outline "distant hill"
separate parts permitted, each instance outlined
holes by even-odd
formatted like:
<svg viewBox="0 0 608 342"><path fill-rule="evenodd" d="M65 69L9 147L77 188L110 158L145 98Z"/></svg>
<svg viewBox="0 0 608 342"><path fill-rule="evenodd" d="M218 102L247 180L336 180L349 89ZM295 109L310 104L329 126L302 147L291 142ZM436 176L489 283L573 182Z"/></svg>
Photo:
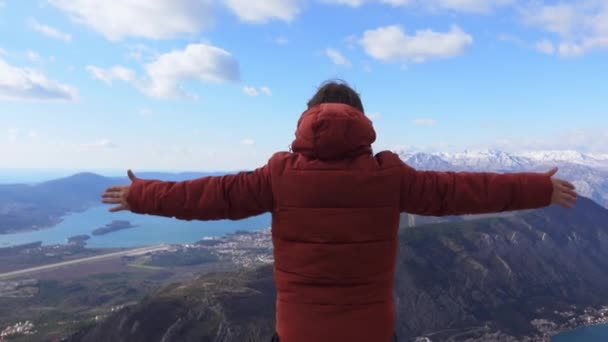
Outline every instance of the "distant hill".
<svg viewBox="0 0 608 342"><path fill-rule="evenodd" d="M59 222L64 215L84 210L100 203L100 194L109 186L119 184L129 184L128 177L106 177L92 173L79 173L72 176L30 185L20 184L0 184L0 234L49 227ZM601 205L608 208L608 172L603 161L608 159L600 159L596 156L589 156L574 152L566 153L544 153L521 156L517 156L498 151L472 152L457 154L435 154L401 151L400 156L408 164L418 169L469 171L495 171L508 172L531 171L545 171L554 163L560 166L559 176L574 182L579 193L592 199ZM180 181L202 177L228 174L233 172L186 172L178 173L156 172L147 172L135 173L139 178ZM403 214L402 219L402 226L416 226L422 224L459 221L468 217L435 218Z"/></svg>
<svg viewBox="0 0 608 342"><path fill-rule="evenodd" d="M45 228L58 223L65 214L83 211L95 205L101 205L101 195L106 188L113 185L129 184L130 182L127 177L106 177L91 173L79 173L74 175L31 185L23 184L0 184L0 234ZM178 181L212 175L217 175L222 173L140 173L139 177L149 179L172 180Z"/></svg>
<svg viewBox="0 0 608 342"><path fill-rule="evenodd" d="M68 213L81 211L99 203L102 191L107 187L116 183L117 179L106 178L95 174L87 173L81 173L75 175L34 185L0 185L0 233L8 233L34 229L38 229L58 223L63 215Z"/></svg>
<svg viewBox="0 0 608 342"><path fill-rule="evenodd" d="M534 319L546 319L549 327L566 326L569 318L560 313L572 310L579 314L586 306L597 307L608 304L608 215L608 211L587 198L581 198L574 210L553 207L521 213L507 217L445 223L401 229L396 283L397 331L400 341L409 341L417 336L430 336L433 341L517 341L526 336L536 336L534 341L541 340L542 333L531 323ZM89 326L66 340L71 342L108 341L205 341L226 342L235 341L268 342L273 331L275 291L271 267L263 267L254 271L206 275L194 281L172 285L150 296L138 305L125 308L98 324Z"/></svg>

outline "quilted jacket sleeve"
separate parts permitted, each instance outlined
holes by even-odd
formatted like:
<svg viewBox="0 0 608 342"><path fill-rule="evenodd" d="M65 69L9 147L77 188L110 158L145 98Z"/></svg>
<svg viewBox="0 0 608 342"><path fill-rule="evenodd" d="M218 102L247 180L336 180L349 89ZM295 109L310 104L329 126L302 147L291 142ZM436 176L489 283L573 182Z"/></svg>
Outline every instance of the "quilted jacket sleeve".
<svg viewBox="0 0 608 342"><path fill-rule="evenodd" d="M131 211L136 213L172 217L185 220L209 220L230 219L235 220L261 214L272 210L273 200L268 165L252 171L230 175L205 177L180 182L151 180L135 180L130 187L127 201L131 207Z"/></svg>
<svg viewBox="0 0 608 342"><path fill-rule="evenodd" d="M519 173L507 174L491 173L418 171L404 164L402 176L401 199L401 210L408 213L433 216L491 213L506 211L538 208L550 205L553 188L550 177L540 173Z"/></svg>

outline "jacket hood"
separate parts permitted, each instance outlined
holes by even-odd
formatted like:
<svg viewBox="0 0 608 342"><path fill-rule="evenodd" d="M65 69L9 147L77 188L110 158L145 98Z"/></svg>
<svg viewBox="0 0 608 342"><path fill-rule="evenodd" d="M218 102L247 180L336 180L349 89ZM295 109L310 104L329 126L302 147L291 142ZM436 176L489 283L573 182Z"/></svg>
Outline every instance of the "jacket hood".
<svg viewBox="0 0 608 342"><path fill-rule="evenodd" d="M323 160L332 160L350 158L360 155L372 153L371 145L377 137L371 121L361 112L352 106L336 103L324 103L310 108L302 114L298 122L295 139L292 144L292 152L300 153L312 158Z"/></svg>

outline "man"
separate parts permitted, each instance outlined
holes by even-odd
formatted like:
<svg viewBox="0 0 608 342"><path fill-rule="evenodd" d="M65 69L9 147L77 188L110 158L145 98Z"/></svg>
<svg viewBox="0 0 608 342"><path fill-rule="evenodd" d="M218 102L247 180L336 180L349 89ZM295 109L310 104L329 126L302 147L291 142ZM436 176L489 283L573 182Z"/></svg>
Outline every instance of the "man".
<svg viewBox="0 0 608 342"><path fill-rule="evenodd" d="M345 83L329 82L323 85L308 103L308 108L300 117L291 151L275 153L266 165L253 171L232 175L208 177L180 182L169 182L137 179L129 169L131 185L110 187L103 195L103 203L118 204L109 211L129 210L135 213L173 217L186 220L240 219L268 212L272 212L272 234L275 261L276 303L276 334L273 340L284 342L390 342L395 330L393 290L399 219L401 212L433 216L488 213L535 208L556 204L571 208L576 199L574 185L554 177L557 167L546 173L517 173L513 174L417 171L407 165L394 153L386 151L373 155L371 145L377 137L371 122L366 116L359 95Z"/></svg>

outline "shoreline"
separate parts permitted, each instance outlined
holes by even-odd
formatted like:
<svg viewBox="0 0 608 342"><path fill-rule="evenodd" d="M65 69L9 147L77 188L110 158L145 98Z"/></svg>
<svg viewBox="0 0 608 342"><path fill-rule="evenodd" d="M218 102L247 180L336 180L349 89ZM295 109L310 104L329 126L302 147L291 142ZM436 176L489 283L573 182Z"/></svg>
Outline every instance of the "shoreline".
<svg viewBox="0 0 608 342"><path fill-rule="evenodd" d="M530 322L537 330L526 335L522 335L518 337L511 335L507 332L500 330L488 330L474 337L469 338L463 341L470 342L480 342L484 341L505 342L551 342L555 336L565 333L594 326L608 325L608 304L596 308L588 307L582 310L575 307L575 305L571 305L572 310L557 312L553 312L563 317L562 323L557 323L551 320L544 318L538 318L534 319ZM430 342L441 341L424 335L419 338L428 338L428 340L417 340L420 342L425 341ZM458 335L463 332L457 332Z"/></svg>
<svg viewBox="0 0 608 342"><path fill-rule="evenodd" d="M598 326L608 326L608 320L604 322L593 323L589 324L586 324L572 328L568 328L563 330L558 330L548 336L550 338L550 342L554 336L555 337L562 334L579 330L586 328L588 328Z"/></svg>
<svg viewBox="0 0 608 342"><path fill-rule="evenodd" d="M584 308L582 316L580 313L575 316L570 316L568 321L549 333L548 337L550 342L554 336L556 336L561 334L599 325L608 325L608 305L605 305L598 308Z"/></svg>
<svg viewBox="0 0 608 342"><path fill-rule="evenodd" d="M65 216L72 214L79 213L79 211L75 211L73 212L68 212L59 217L54 219L54 221L40 225L35 225L35 227L30 227L17 230L9 231L1 231L0 236L29 233L43 230L52 228L57 225L61 223L65 220Z"/></svg>
<svg viewBox="0 0 608 342"><path fill-rule="evenodd" d="M171 245L178 245L182 246L191 245L203 241L217 240L234 236L244 235L261 232L268 231L270 235L271 227L267 226L262 228L257 228L250 230L241 230L229 231L216 235L208 235L202 236L196 240L190 242L178 243L168 243ZM41 243L41 247L58 246L70 246L75 245L69 243L69 236L64 243L56 243L46 244L43 242L38 240L34 241L15 244L0 244L0 252L2 249L17 248L35 243ZM88 241L96 237L108 235L125 229L120 229L100 235L87 234L91 238L86 240L82 247L93 250L110 250L134 248L134 246L122 246L100 247L93 247L89 246ZM148 246L148 244L143 244L135 247L143 247ZM129 228L136 228L140 225L134 225Z"/></svg>

